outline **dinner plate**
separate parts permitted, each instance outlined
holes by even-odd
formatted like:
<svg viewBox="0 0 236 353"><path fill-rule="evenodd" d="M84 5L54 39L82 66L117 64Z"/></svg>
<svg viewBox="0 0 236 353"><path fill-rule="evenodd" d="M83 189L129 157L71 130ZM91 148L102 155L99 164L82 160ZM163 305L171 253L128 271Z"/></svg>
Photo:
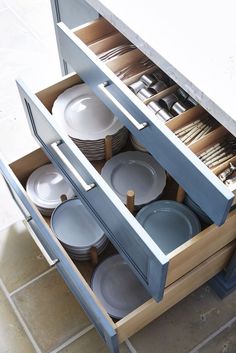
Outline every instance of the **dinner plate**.
<svg viewBox="0 0 236 353"><path fill-rule="evenodd" d="M146 148L140 143L139 142L132 134L130 137L130 139L132 144L135 149L142 152L148 152Z"/></svg>
<svg viewBox="0 0 236 353"><path fill-rule="evenodd" d="M29 177L26 184L26 190L31 200L38 206L43 209L53 209L58 206L61 202L60 195L66 195L67 199L74 197L74 192L70 185L67 183L59 171L51 164L46 164L36 169Z"/></svg>
<svg viewBox="0 0 236 353"><path fill-rule="evenodd" d="M97 223L84 206L79 199L75 199L71 200L68 200L60 204L54 211L51 218L51 226L57 237L63 244L73 247L78 247L82 249L84 248L93 246L103 238L104 233Z"/></svg>
<svg viewBox="0 0 236 353"><path fill-rule="evenodd" d="M159 201L156 201L144 207L137 213L136 218L143 227L159 247L166 255L200 232L201 228L200 222L197 216L185 205L174 201L166 200Z"/></svg>
<svg viewBox="0 0 236 353"><path fill-rule="evenodd" d="M209 225L213 223L212 221L202 209L190 198L190 196L186 194L185 196L184 203L187 206L194 211L197 215L204 223Z"/></svg>
<svg viewBox="0 0 236 353"><path fill-rule="evenodd" d="M122 127L122 125L109 109L99 100L86 84L78 84L66 90L58 96L53 105L52 109L52 113L54 117L61 125L70 137L83 140L96 140L105 138L108 135L112 135L119 131Z"/></svg>
<svg viewBox="0 0 236 353"><path fill-rule="evenodd" d="M95 270L91 280L91 285L92 289L110 316L117 319L122 318L151 298L149 294L135 276L129 267L120 255L114 255L103 261Z"/></svg>
<svg viewBox="0 0 236 353"><path fill-rule="evenodd" d="M166 174L164 170L156 160L150 155L146 153L137 151L130 151L128 152L121 153L113 157L108 161L105 164L101 171L101 175L124 203L126 202L126 195L128 190L133 190L135 193L135 205L138 206L146 204L154 200L160 196L166 184Z"/></svg>

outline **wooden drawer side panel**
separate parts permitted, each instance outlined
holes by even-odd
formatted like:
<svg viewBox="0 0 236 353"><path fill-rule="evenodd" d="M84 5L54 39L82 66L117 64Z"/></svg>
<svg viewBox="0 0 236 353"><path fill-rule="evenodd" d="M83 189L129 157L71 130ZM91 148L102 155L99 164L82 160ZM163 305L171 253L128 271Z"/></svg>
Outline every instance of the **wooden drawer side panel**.
<svg viewBox="0 0 236 353"><path fill-rule="evenodd" d="M214 276L226 266L236 247L236 242L232 242L198 266L193 270L167 288L166 288L162 302L156 303L152 298L147 302L121 320L116 325L116 329L120 343L140 330L150 323L152 321L157 318L192 292Z"/></svg>
<svg viewBox="0 0 236 353"><path fill-rule="evenodd" d="M223 225L219 227L215 225L209 227L181 246L169 254L168 253L169 260L169 264L166 285L167 286L174 282L188 272L212 255L236 238L236 209L229 214L229 215L226 221Z"/></svg>

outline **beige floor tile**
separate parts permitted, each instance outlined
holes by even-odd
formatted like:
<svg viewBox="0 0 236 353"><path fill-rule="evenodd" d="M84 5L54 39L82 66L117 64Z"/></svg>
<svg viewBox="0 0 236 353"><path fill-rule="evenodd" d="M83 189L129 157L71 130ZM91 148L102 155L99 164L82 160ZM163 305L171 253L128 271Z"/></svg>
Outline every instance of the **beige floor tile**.
<svg viewBox="0 0 236 353"><path fill-rule="evenodd" d="M106 345L105 345L100 337L97 332L93 329L87 333L65 348L59 351L59 353L109 353L109 351ZM130 352L126 345L122 344L120 348L120 353L128 353Z"/></svg>
<svg viewBox="0 0 236 353"><path fill-rule="evenodd" d="M43 352L48 352L57 347L89 325L90 323L85 314L59 275L56 270L49 273L48 274L13 296L13 299L16 305L37 343Z"/></svg>
<svg viewBox="0 0 236 353"><path fill-rule="evenodd" d="M236 351L236 322L234 322L234 324L226 329L215 337L215 338L210 341L200 349L199 348L198 353L235 353Z"/></svg>
<svg viewBox="0 0 236 353"><path fill-rule="evenodd" d="M0 288L0 353L36 353L25 333L13 311L7 299Z"/></svg>
<svg viewBox="0 0 236 353"><path fill-rule="evenodd" d="M222 301L212 291L209 287L205 285L190 295L141 331L129 339L138 353L183 353L188 352L221 326L236 315L236 292L232 294L227 298Z"/></svg>
<svg viewBox="0 0 236 353"><path fill-rule="evenodd" d="M18 288L22 285L31 280L48 269L49 267L42 254L26 229L22 221L19 221L8 228L0 232L0 276L8 290L10 292Z"/></svg>

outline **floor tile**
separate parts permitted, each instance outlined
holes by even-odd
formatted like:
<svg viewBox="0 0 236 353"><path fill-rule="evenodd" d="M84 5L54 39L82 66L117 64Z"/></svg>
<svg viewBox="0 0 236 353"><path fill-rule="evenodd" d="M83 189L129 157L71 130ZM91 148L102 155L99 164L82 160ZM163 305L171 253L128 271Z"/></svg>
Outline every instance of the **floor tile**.
<svg viewBox="0 0 236 353"><path fill-rule="evenodd" d="M215 337L205 345L197 351L199 352L197 353L235 353L236 351L236 322L234 322L231 326L227 328L222 332Z"/></svg>
<svg viewBox="0 0 236 353"><path fill-rule="evenodd" d="M49 268L49 267L43 256L35 243L26 229L23 223L20 221L0 232L0 276L9 292L13 291L45 271Z"/></svg>
<svg viewBox="0 0 236 353"><path fill-rule="evenodd" d="M186 353L201 342L213 332L229 320L236 315L236 292L232 294L227 298L220 300L207 285L205 285L187 297L159 318L135 335L129 339L138 353L142 353L146 352L153 353Z"/></svg>
<svg viewBox="0 0 236 353"><path fill-rule="evenodd" d="M56 42L52 14L50 4L50 2L43 0L34 0L32 3L32 0L7 0L7 5L18 17L32 33L36 38L40 40L47 46L51 40L52 45L56 47ZM41 21L43 17L43 22ZM34 15L37 14L37 16Z"/></svg>
<svg viewBox="0 0 236 353"><path fill-rule="evenodd" d="M0 290L0 353L36 353L19 322L8 301L1 289Z"/></svg>
<svg viewBox="0 0 236 353"><path fill-rule="evenodd" d="M93 329L87 333L65 348L59 351L59 353L109 353L109 351L106 345L105 345L100 337L97 332ZM130 352L126 345L122 344L120 347L120 353L130 353Z"/></svg>
<svg viewBox="0 0 236 353"><path fill-rule="evenodd" d="M24 320L32 333L32 335L43 352L48 352L54 349L79 332L91 324L87 318L87 317L57 272L58 271L52 271L31 285L14 295L13 299Z"/></svg>

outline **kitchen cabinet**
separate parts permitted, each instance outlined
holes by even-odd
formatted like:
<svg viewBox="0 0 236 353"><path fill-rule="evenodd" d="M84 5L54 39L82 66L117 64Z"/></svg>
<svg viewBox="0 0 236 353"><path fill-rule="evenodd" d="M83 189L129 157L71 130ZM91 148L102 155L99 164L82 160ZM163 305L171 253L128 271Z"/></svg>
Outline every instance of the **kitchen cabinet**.
<svg viewBox="0 0 236 353"><path fill-rule="evenodd" d="M230 208L234 201L234 193L225 186L214 173L200 161L197 155L202 148L214 143L229 131L235 135L236 127L231 107L225 106L227 101L216 101L212 90L211 100L208 96L212 84L206 85L206 92L195 80L196 74L191 74L195 63L186 63L186 58L181 62L181 54L173 44L171 28L165 30L164 18L155 26L156 34L145 21L143 5L137 6L131 17L129 12L117 2L105 0L98 1L88 0L51 0L60 57L63 73L75 71L53 85L35 94L20 81L17 82L30 129L40 148L8 166L4 161L0 161L0 168L15 200L25 216L27 225L52 266L56 267L113 353L119 352L118 344L145 326L187 295L214 276L226 266L236 247L236 211ZM99 173L102 163L91 163L75 145L61 128L53 119L51 112L54 101L64 90L84 80L95 93L170 174L170 193L174 199L179 184L215 223L167 255L155 244L149 235L105 182ZM110 239L114 251L118 251L153 298L117 322L113 321L99 302L89 286L91 263L85 266L75 265L50 230L48 219L41 216L26 194L25 185L28 176L35 169L48 162L52 162L72 185L76 193ZM143 53L149 58L169 76L175 83L169 92L176 90L179 86L185 89L199 104L165 124L157 120L144 103L135 96L116 74L116 70L126 64L142 58ZM183 121L188 121L204 113L205 109L223 125L190 148L183 144L173 132L174 127ZM125 58L114 60L106 65L97 57L94 42L101 41L109 34L119 35L119 32L139 48ZM194 32L189 27L190 44L195 41ZM163 15L167 10L166 4L160 4ZM196 69L200 76L205 74L201 66ZM154 6L154 1L150 1L150 5ZM184 30L181 24L179 31ZM128 6L134 5L132 0Z"/></svg>

